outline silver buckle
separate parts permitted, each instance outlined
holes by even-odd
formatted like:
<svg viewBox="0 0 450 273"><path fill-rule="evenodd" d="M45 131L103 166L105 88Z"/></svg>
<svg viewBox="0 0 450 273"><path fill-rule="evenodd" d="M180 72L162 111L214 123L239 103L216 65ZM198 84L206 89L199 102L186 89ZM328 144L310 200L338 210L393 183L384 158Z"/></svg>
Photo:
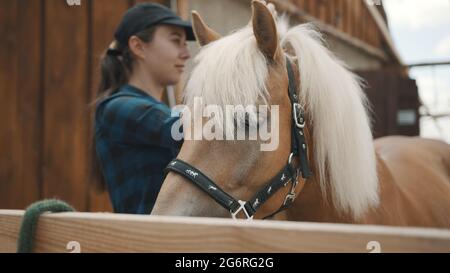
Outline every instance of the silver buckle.
<svg viewBox="0 0 450 273"><path fill-rule="evenodd" d="M295 123L297 127L303 129L305 126L305 121L303 117L303 120L301 121L298 120L299 116L299 111L304 109L302 107L299 103L294 103L293 106L293 116Z"/></svg>
<svg viewBox="0 0 450 273"><path fill-rule="evenodd" d="M236 217L239 212L243 210L246 217L247 217L246 220L252 220L253 218L253 216L250 216L245 208L245 204L247 203L241 200L238 200L238 202L240 205L240 207L234 212L233 212L230 210L231 215L233 219L240 219Z"/></svg>

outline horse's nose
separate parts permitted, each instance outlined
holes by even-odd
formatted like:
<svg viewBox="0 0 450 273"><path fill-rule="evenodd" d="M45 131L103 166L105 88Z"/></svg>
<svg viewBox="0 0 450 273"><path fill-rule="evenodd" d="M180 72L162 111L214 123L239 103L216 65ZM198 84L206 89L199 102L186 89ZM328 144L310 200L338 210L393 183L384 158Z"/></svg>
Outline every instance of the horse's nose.
<svg viewBox="0 0 450 273"><path fill-rule="evenodd" d="M179 189L177 190L176 184L184 182L182 181L177 181L179 179L176 174L168 173L162 184L161 188L159 192L153 208L151 214L152 215L171 215L174 210L174 206L176 205L177 200L182 199L178 196L179 194Z"/></svg>
<svg viewBox="0 0 450 273"><path fill-rule="evenodd" d="M230 213L219 205L213 199L183 177L175 173L168 173L164 181L152 211L151 215L187 216L197 216L220 217L230 217Z"/></svg>

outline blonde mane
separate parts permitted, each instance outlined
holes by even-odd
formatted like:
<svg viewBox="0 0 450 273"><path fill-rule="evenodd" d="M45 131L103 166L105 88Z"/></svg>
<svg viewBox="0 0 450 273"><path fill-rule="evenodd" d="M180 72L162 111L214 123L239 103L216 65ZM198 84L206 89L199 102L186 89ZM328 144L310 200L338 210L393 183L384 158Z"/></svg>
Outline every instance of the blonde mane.
<svg viewBox="0 0 450 273"><path fill-rule="evenodd" d="M321 36L309 25L300 25L288 30L286 20L280 20L277 24L280 40L280 45L284 47L289 44L294 51L298 61L301 83L299 94L300 99L311 119L310 124L313 128L314 153L316 172L324 197L329 193L332 201L338 210L351 213L355 218L361 217L368 209L378 204L379 200L375 155L369 117L367 111L367 101L356 76L346 69L345 65L340 61L323 45ZM203 48L195 59L196 65L187 84L185 94L185 102L188 107L192 106L195 97L202 97L205 104L230 105L254 105L271 101L264 82L268 76L267 63L263 54L259 51L251 26L246 26L240 30L210 44Z"/></svg>
<svg viewBox="0 0 450 273"><path fill-rule="evenodd" d="M313 127L314 154L316 161L317 173L323 193L330 188L332 200L338 209L352 213L355 218L361 217L369 208L377 205L379 201L375 151L374 150L366 97L362 90L358 77L347 70L344 64L335 57L327 48L323 46L321 36L309 25L300 25L289 30L283 37L282 45L290 44L298 58L298 65L300 73L301 84L299 93L301 100L312 118L311 123Z"/></svg>
<svg viewBox="0 0 450 273"><path fill-rule="evenodd" d="M194 104L194 98L201 97L204 105L217 105L224 108L227 105L239 105L246 106L251 105L268 104L268 99L269 95L265 85L265 81L268 75L268 70L264 55L258 50L251 26L247 26L202 48L194 60L195 66L191 74L187 84L184 96L184 102L188 107L192 109ZM221 125L225 117L219 116L215 116L215 123ZM229 131L233 129L234 124L229 123L225 125L225 130Z"/></svg>

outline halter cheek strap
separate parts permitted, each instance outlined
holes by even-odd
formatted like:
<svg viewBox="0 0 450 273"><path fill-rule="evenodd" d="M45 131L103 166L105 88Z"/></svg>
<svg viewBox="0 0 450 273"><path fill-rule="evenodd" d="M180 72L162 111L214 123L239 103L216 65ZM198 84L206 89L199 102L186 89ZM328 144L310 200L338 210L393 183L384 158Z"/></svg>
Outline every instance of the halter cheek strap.
<svg viewBox="0 0 450 273"><path fill-rule="evenodd" d="M286 58L286 63L289 81L289 85L288 92L290 100L292 105L292 109L293 119L291 133L292 131L291 144L291 150L294 155L299 157L300 161L300 168L303 178L308 178L311 174L308 164L307 147L306 141L304 133L304 128L306 123L304 115L304 110L299 101L297 93L297 86L294 75L291 62Z"/></svg>

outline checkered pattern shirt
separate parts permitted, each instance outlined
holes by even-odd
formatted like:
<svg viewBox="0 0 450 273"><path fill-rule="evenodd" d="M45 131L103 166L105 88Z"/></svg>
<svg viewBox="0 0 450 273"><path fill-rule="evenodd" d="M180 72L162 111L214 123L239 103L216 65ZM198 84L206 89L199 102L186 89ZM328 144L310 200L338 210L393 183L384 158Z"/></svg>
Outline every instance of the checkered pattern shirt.
<svg viewBox="0 0 450 273"><path fill-rule="evenodd" d="M175 141L171 135L172 124L180 121L179 117L172 117L170 109L164 104L156 100L146 93L128 84L123 86L115 93L97 104L95 119L95 125L96 151L104 177L106 181L112 204L115 212L120 213L147 214L151 212L164 178L163 170L172 159L176 157L183 141Z"/></svg>

